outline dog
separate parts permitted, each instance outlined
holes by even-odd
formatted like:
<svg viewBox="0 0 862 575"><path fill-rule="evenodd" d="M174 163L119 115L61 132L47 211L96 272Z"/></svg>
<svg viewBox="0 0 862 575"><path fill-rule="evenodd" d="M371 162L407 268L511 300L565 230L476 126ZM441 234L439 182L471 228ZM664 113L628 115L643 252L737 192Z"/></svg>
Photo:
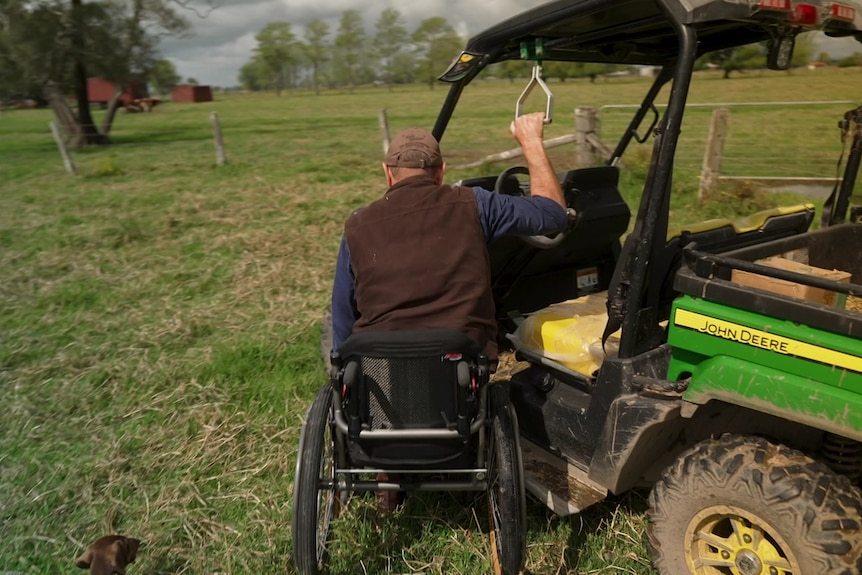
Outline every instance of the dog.
<svg viewBox="0 0 862 575"><path fill-rule="evenodd" d="M76 559L75 564L78 568L90 570L91 575L126 575L126 565L134 562L141 540L120 535L109 535L99 539L90 545L86 552Z"/></svg>

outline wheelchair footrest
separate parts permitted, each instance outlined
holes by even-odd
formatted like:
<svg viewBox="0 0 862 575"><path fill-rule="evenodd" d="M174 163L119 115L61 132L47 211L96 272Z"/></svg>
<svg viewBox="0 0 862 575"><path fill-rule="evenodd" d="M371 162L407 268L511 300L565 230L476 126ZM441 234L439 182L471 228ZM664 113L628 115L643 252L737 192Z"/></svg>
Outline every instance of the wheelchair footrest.
<svg viewBox="0 0 862 575"><path fill-rule="evenodd" d="M608 493L607 489L589 479L586 472L522 437L520 438L526 489L559 516L565 516L581 512L586 508L604 499Z"/></svg>

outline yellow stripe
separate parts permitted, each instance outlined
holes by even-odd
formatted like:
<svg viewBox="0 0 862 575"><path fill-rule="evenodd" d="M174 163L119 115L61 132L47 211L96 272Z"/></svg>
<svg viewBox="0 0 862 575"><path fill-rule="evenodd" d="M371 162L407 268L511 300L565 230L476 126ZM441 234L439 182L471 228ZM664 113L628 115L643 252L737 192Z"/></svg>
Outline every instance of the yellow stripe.
<svg viewBox="0 0 862 575"><path fill-rule="evenodd" d="M693 329L707 334L742 343L754 347L803 358L855 371L862 373L862 358L852 355L777 335L681 309L677 309L674 320L676 325Z"/></svg>

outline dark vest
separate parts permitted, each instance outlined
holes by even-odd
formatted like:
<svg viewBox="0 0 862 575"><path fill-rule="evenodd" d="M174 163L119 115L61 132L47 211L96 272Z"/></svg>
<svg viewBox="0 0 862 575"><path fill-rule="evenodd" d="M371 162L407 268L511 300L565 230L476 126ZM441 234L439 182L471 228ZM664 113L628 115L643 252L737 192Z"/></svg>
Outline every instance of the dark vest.
<svg viewBox="0 0 862 575"><path fill-rule="evenodd" d="M460 330L481 345L492 360L497 358L496 324L490 284L490 264L475 197L471 189L437 184L428 176L414 176L396 183L384 197L352 215L345 224L345 234L355 281L355 297L360 316L352 331L446 328Z"/></svg>

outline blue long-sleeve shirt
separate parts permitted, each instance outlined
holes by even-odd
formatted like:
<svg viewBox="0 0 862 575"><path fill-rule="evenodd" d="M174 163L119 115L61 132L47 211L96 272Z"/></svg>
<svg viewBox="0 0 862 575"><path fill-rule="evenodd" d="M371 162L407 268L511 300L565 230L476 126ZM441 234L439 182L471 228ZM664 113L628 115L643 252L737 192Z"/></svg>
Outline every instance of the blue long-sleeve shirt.
<svg viewBox="0 0 862 575"><path fill-rule="evenodd" d="M565 228L567 221L566 211L556 202L548 198L538 196L522 197L494 193L479 187L474 187L473 192L477 202L480 222L487 244L504 235L545 235L561 231ZM337 350L351 334L353 325L360 315L355 301L354 276L351 268L349 251L344 237L342 237L337 260L332 293L331 307L333 336L333 349Z"/></svg>

